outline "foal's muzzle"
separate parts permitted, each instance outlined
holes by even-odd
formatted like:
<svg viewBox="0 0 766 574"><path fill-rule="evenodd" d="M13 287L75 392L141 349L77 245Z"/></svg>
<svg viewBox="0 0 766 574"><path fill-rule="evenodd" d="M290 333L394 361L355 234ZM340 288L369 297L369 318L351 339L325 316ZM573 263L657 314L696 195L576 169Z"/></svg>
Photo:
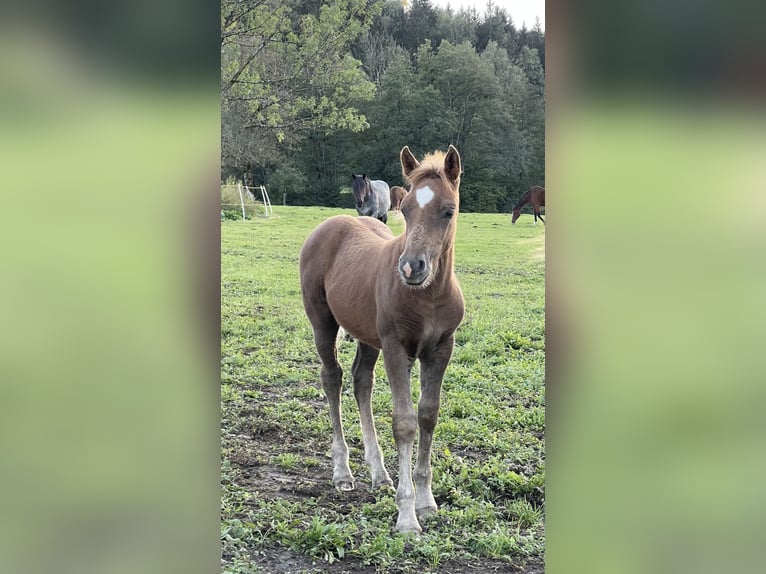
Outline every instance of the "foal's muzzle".
<svg viewBox="0 0 766 574"><path fill-rule="evenodd" d="M405 258L403 255L399 260L398 269L402 278L407 285L416 286L422 285L426 280L430 273L430 266L424 257L411 257Z"/></svg>

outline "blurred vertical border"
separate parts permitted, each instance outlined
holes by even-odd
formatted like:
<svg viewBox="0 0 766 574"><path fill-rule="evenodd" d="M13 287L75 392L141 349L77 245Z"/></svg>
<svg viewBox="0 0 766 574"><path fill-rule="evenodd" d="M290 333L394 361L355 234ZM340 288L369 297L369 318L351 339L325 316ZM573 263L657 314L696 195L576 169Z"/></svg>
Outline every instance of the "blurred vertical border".
<svg viewBox="0 0 766 574"><path fill-rule="evenodd" d="M547 400L546 571L550 574L760 572L766 562L762 540L766 525L766 418L763 414L766 396L766 183L766 143L764 7L763 3L651 2L547 2L547 273Z"/></svg>
<svg viewBox="0 0 766 574"><path fill-rule="evenodd" d="M30 2L2 7L0 17L0 163L2 172L0 318L0 572L210 572L219 569L219 227L217 188L219 177L219 7L217 3L190 1L91 2L82 0L63 4Z"/></svg>

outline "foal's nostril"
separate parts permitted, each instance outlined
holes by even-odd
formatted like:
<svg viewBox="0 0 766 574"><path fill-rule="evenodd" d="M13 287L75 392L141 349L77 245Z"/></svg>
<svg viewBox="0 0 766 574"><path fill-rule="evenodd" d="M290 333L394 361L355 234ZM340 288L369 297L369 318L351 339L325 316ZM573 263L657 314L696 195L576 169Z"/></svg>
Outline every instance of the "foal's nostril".
<svg viewBox="0 0 766 574"><path fill-rule="evenodd" d="M400 258L399 265L399 270L407 282L413 284L417 284L423 280L425 274L425 270L427 266L426 260L421 258L411 259Z"/></svg>

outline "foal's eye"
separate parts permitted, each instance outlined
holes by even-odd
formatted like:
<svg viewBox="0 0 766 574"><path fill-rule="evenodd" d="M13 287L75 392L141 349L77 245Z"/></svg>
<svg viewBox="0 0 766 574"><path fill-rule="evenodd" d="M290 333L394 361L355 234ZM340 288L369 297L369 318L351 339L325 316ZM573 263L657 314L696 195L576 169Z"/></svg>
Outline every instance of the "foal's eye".
<svg viewBox="0 0 766 574"><path fill-rule="evenodd" d="M449 210L445 211L444 216L446 219L451 219L454 215L454 210L452 209L447 209Z"/></svg>

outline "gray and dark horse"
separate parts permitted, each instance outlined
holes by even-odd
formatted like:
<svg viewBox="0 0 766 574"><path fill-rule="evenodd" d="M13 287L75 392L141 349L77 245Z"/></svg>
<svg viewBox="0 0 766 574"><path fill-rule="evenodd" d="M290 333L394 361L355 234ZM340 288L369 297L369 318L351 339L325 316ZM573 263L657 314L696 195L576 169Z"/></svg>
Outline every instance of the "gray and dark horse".
<svg viewBox="0 0 766 574"><path fill-rule="evenodd" d="M362 176L352 174L352 191L354 196L355 206L359 215L372 217L386 223L387 221L387 214L391 205L389 185L381 180L369 180L364 173Z"/></svg>
<svg viewBox="0 0 766 574"><path fill-rule="evenodd" d="M464 301L454 270L454 247L458 217L461 162L458 152L452 145L446 154L438 152L418 162L406 146L400 153L402 171L411 188L400 205L407 229L396 238L387 226L369 217L332 216L309 235L300 254L300 274L303 305L313 329L315 343L321 362L321 382L328 400L332 426L333 483L341 491L354 490L354 479L349 464L349 449L344 437L341 412L342 371L337 359L336 338L340 325L358 341L352 368L353 390L359 409L365 454L373 487L394 485L384 465L372 414L371 400L375 365L381 350L393 400L393 432L398 452L398 485L395 498L398 511L397 532L420 533L420 519L438 510L432 491L431 450L439 409L442 381L453 350L455 332L464 315ZM420 360L420 397L416 413L411 392L411 370L416 359ZM417 456L414 473L411 464L418 429Z"/></svg>

